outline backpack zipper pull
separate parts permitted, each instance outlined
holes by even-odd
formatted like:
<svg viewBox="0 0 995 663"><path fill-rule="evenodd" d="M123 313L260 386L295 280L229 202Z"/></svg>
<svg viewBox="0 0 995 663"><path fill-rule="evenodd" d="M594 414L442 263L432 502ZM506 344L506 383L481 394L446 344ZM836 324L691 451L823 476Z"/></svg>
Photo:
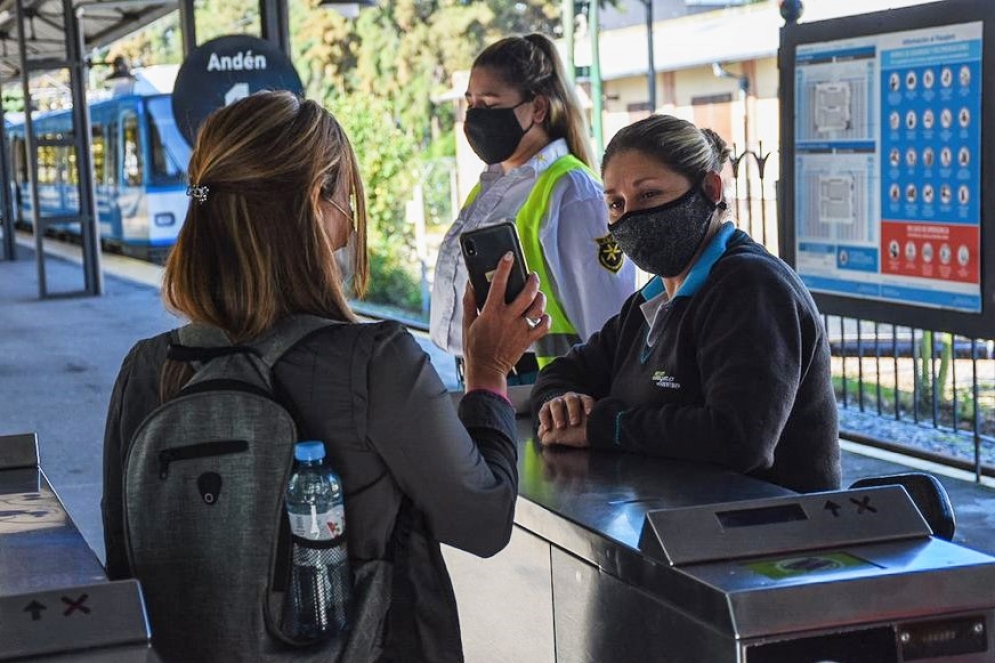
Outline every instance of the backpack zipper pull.
<svg viewBox="0 0 995 663"><path fill-rule="evenodd" d="M159 454L159 463L160 465L159 478L164 480L168 478L170 462L175 459L175 455L171 449L161 450Z"/></svg>

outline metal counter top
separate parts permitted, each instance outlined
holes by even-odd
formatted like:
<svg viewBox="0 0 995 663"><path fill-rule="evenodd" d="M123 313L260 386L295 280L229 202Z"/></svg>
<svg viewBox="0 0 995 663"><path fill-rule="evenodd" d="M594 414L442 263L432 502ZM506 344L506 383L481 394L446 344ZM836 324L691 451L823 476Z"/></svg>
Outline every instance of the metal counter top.
<svg viewBox="0 0 995 663"><path fill-rule="evenodd" d="M89 585L106 581L106 575L95 554L88 545L67 513L41 468L0 470L0 473L0 593L4 596L78 585Z"/></svg>
<svg viewBox="0 0 995 663"><path fill-rule="evenodd" d="M995 558L934 537L902 488L838 491L806 495L713 466L624 453L541 447L531 439L531 422L519 419L519 493L515 524L628 585L636 587L719 632L752 638L938 613L989 608L989 589L995 581ZM726 556L701 562L671 563L640 539L648 511L734 503L729 510L771 503L806 503L809 513L817 513L830 498L847 505L873 499L880 511L871 527L880 537L856 535L845 541L810 517L804 522L762 524L740 534L766 548L761 554L747 546L729 545ZM921 522L921 527L891 536L885 532L904 516ZM691 528L681 535L691 549L704 544L703 528ZM795 529L794 544L779 547L776 534ZM931 590L924 594L919 583L910 580L927 576ZM853 526L869 523L853 509Z"/></svg>
<svg viewBox="0 0 995 663"><path fill-rule="evenodd" d="M38 463L37 442L33 434L0 436L0 660L18 660L30 656L39 663L71 660L114 661L121 663L152 663L159 660L149 645L149 632L139 583L134 580L109 582L98 558L82 536Z"/></svg>
<svg viewBox="0 0 995 663"><path fill-rule="evenodd" d="M646 513L653 510L772 497L793 494L790 490L715 466L626 453L541 446L533 440L530 419L519 418L519 499L516 510L516 524L603 568L617 569L617 555L631 553L643 558L639 548L639 540Z"/></svg>

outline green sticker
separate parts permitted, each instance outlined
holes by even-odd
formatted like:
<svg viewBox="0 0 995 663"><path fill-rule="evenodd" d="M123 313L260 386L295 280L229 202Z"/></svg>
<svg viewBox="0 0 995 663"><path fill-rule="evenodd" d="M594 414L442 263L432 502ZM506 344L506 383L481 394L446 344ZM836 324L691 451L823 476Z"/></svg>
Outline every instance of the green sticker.
<svg viewBox="0 0 995 663"><path fill-rule="evenodd" d="M844 552L831 552L759 561L744 564L746 567L759 574L774 580L794 577L836 572L841 570L873 566L863 560Z"/></svg>

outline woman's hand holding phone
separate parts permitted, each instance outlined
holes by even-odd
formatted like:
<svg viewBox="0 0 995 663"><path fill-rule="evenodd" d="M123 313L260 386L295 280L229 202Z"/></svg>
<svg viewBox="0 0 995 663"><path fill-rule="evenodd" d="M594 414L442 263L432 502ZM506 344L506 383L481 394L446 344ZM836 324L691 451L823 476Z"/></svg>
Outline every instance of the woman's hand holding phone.
<svg viewBox="0 0 995 663"><path fill-rule="evenodd" d="M486 389L507 395L507 376L525 351L549 331L551 323L549 315L545 313L545 297L539 290L538 276L533 273L529 275L521 292L509 304L504 301L514 261L513 253L509 252L499 262L490 284L490 294L479 312L473 289L468 285L463 298L463 340L466 390Z"/></svg>
<svg viewBox="0 0 995 663"><path fill-rule="evenodd" d="M505 292L504 302L510 303L524 287L528 274L528 269L516 227L513 220L509 220L463 232L459 238L464 261L466 265L469 281L475 292L478 309L482 308L489 296L490 284L501 257L508 251L512 252L514 259Z"/></svg>

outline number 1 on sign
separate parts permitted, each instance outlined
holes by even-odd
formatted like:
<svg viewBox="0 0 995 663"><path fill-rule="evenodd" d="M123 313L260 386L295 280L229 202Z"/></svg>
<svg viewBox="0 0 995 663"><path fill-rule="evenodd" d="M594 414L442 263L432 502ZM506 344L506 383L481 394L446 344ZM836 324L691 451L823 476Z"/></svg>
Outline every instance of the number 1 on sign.
<svg viewBox="0 0 995 663"><path fill-rule="evenodd" d="M241 83L237 83L230 88L224 95L225 105L229 105L236 101L249 96L249 87L248 83L243 82Z"/></svg>

